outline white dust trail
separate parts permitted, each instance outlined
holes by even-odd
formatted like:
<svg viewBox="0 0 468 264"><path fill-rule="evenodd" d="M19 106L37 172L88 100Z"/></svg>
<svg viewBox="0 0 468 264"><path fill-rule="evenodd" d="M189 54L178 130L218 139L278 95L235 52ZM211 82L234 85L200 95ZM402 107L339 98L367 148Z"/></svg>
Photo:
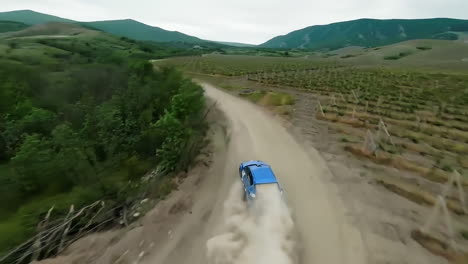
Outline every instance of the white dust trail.
<svg viewBox="0 0 468 264"><path fill-rule="evenodd" d="M295 233L293 220L291 214L282 197L276 185L272 184L262 185L257 185L257 197L254 203L249 207L242 199L243 192L241 183L237 182L232 188L224 206L224 223L221 234L212 238L207 241L207 255L213 264L293 264L297 263L297 250L295 238Z"/></svg>

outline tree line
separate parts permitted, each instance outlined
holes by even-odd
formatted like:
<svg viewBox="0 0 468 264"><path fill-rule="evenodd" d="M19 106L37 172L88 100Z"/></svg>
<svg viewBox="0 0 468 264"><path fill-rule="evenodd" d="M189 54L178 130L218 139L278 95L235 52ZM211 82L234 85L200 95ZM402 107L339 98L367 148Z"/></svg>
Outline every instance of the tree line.
<svg viewBox="0 0 468 264"><path fill-rule="evenodd" d="M100 199L125 199L121 193L122 188L128 181L136 181L153 167L158 166L169 172L183 169L188 163L187 150L196 138L200 138L205 128L202 118L205 106L202 88L184 77L174 68L154 69L152 64L144 61L124 61L117 64L108 62L69 65L68 70L58 75L47 68L17 63L0 63L0 200L5 201L0 206L0 232L3 222L15 221L20 230L7 230L12 233L0 240L0 250L34 231L35 224L52 205L64 212L72 204L79 206Z"/></svg>

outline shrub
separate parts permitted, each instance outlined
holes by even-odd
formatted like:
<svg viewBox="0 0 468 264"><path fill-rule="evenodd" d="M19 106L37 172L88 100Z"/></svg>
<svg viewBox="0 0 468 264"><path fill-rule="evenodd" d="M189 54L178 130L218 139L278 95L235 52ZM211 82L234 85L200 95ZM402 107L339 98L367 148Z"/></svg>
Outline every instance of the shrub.
<svg viewBox="0 0 468 264"><path fill-rule="evenodd" d="M346 54L348 55L344 55L339 58L342 58L344 59L354 57L357 55L350 54Z"/></svg>
<svg viewBox="0 0 468 264"><path fill-rule="evenodd" d="M387 60L396 60L400 59L400 56L396 55L393 55L389 56L385 56L384 59Z"/></svg>
<svg viewBox="0 0 468 264"><path fill-rule="evenodd" d="M466 240L468 240L468 230L464 230L460 232L461 236Z"/></svg>
<svg viewBox="0 0 468 264"><path fill-rule="evenodd" d="M453 170L451 166L446 164L442 166L441 169L448 172L452 172Z"/></svg>
<svg viewBox="0 0 468 264"><path fill-rule="evenodd" d="M18 48L18 44L15 42L9 42L8 45L11 49L15 49Z"/></svg>
<svg viewBox="0 0 468 264"><path fill-rule="evenodd" d="M397 60L407 56L411 54L411 52L401 52L397 55L385 56L384 59L387 60Z"/></svg>
<svg viewBox="0 0 468 264"><path fill-rule="evenodd" d="M415 47L419 50L423 50L423 51L427 50L431 50L432 48L433 47L423 46L417 46L419 47Z"/></svg>

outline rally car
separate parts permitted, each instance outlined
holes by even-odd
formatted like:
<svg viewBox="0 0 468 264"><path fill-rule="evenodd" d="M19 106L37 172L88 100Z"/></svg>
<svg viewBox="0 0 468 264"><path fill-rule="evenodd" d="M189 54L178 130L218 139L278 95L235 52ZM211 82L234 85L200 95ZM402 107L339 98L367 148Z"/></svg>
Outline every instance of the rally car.
<svg viewBox="0 0 468 264"><path fill-rule="evenodd" d="M257 160L255 161L249 161L241 163L239 169L239 173L244 189L244 200L251 201L255 199L257 195L257 186L264 184L273 184L278 187L278 191L282 193L283 191L275 175L272 170L270 165L262 161Z"/></svg>

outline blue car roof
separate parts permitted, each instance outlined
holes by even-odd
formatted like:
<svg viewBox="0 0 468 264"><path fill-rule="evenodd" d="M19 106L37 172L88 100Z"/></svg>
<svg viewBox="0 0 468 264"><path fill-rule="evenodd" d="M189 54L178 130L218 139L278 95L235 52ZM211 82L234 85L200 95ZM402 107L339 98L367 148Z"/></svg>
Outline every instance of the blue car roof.
<svg viewBox="0 0 468 264"><path fill-rule="evenodd" d="M278 183L278 182L270 166L267 164L261 161L251 161L247 162L244 162L241 166L246 167L248 166L252 174L254 183L255 184L256 184Z"/></svg>
<svg viewBox="0 0 468 264"><path fill-rule="evenodd" d="M256 160L252 160L250 161L249 161L241 163L241 166L244 167L252 165L265 165L269 166L269 165L262 161Z"/></svg>

